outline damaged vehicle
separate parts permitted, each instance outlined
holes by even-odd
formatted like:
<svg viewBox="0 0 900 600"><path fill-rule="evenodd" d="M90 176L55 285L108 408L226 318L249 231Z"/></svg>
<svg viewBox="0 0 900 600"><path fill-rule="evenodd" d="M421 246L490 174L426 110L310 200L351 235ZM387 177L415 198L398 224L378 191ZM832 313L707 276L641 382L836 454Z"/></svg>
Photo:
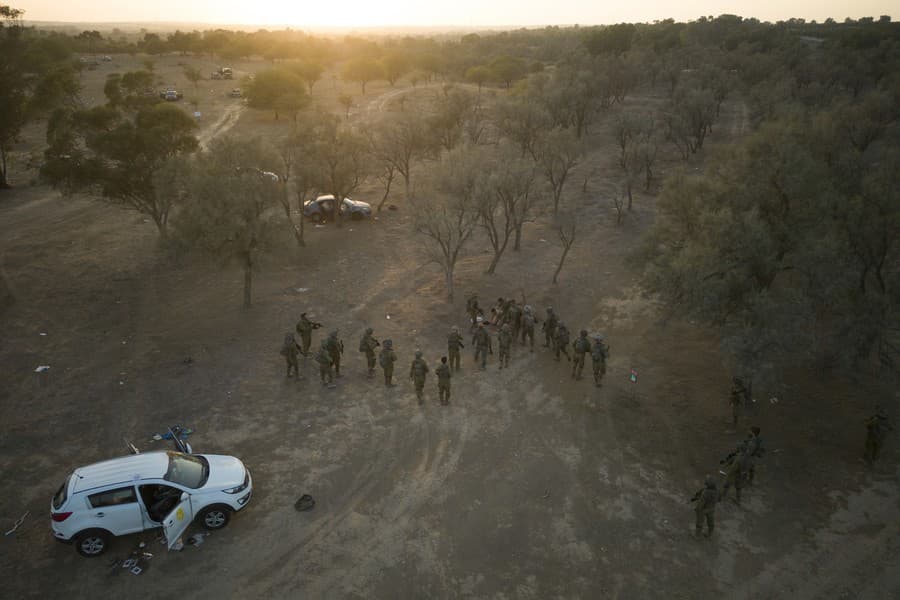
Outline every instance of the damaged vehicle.
<svg viewBox="0 0 900 600"><path fill-rule="evenodd" d="M73 544L80 555L87 557L101 556L108 548L113 537L161 528L170 549L175 546L189 525L195 521L210 531L225 527L234 513L244 508L251 498L252 482L250 472L240 460L230 456L163 451L143 453L109 460L78 468L66 478L51 500L51 526L53 537L59 541Z"/></svg>

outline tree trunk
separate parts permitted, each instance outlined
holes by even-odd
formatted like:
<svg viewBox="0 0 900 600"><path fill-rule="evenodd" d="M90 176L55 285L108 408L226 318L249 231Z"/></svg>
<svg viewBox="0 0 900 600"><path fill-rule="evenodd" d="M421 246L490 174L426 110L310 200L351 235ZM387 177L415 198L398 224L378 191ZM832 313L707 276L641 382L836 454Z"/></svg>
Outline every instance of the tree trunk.
<svg viewBox="0 0 900 600"><path fill-rule="evenodd" d="M382 198L380 202L377 207L377 212L380 213L389 195L392 183L394 177L394 173L395 172L391 171L386 180L385 185L385 190Z"/></svg>
<svg viewBox="0 0 900 600"><path fill-rule="evenodd" d="M293 221L290 204L290 197L285 183L285 197L282 202L282 206L289 224L294 234L297 245L303 247L305 244L302 235ZM302 222L302 214L301 216L301 224Z"/></svg>
<svg viewBox="0 0 900 600"><path fill-rule="evenodd" d="M520 244L523 225L523 222L517 224L515 228L514 246L513 249L515 251L520 251Z"/></svg>
<svg viewBox="0 0 900 600"><path fill-rule="evenodd" d="M0 189L9 188L10 186L8 182L7 175L8 175L7 168L7 153L4 147L0 146Z"/></svg>
<svg viewBox="0 0 900 600"><path fill-rule="evenodd" d="M448 301L452 301L454 296L453 277L453 267L452 266L445 268L445 274L447 293L447 297Z"/></svg>
<svg viewBox="0 0 900 600"><path fill-rule="evenodd" d="M245 258L244 273L243 308L251 308L252 277L252 260L251 255L248 251Z"/></svg>
<svg viewBox="0 0 900 600"><path fill-rule="evenodd" d="M564 250L559 263L553 276L552 283L557 285L558 276L562 268L567 255L571 245L569 245L564 247Z"/></svg>
<svg viewBox="0 0 900 600"><path fill-rule="evenodd" d="M632 194L632 183L630 177L626 184L627 191L628 197L628 201L627 210L630 212L632 209L632 200L633 202Z"/></svg>

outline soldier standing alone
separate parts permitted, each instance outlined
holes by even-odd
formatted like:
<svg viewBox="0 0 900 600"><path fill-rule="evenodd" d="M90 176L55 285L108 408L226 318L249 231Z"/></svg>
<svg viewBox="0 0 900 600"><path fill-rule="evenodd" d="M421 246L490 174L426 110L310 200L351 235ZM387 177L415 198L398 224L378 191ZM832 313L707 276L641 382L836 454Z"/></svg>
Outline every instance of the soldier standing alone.
<svg viewBox="0 0 900 600"><path fill-rule="evenodd" d="M392 340L386 339L379 356L379 361L384 373L385 387L393 387L392 378L395 361L396 362L397 358L392 346Z"/></svg>
<svg viewBox="0 0 900 600"><path fill-rule="evenodd" d="M715 480L712 476L706 476L704 488L697 492L694 498L697 503L695 507L696 518L695 529L695 535L700 536L703 526L703 521L706 520L707 530L705 537L710 537L713 532L715 524L715 508L716 504L719 500L719 495Z"/></svg>
<svg viewBox="0 0 900 600"><path fill-rule="evenodd" d="M747 391L741 378L737 377L733 377L732 382L732 386L730 394L730 403L732 411L733 425L736 426L738 422L738 417L747 395Z"/></svg>
<svg viewBox="0 0 900 600"><path fill-rule="evenodd" d="M606 361L609 355L609 347L603 344L603 336L598 334L594 338L593 345L591 351L592 359L593 375L596 387L600 387L602 379L606 371Z"/></svg>
<svg viewBox="0 0 900 600"><path fill-rule="evenodd" d="M887 432L893 429L888 420L887 414L883 409L879 408L876 414L866 419L865 423L867 430L864 458L866 463L870 464L876 460L883 444L883 440Z"/></svg>
<svg viewBox="0 0 900 600"><path fill-rule="evenodd" d="M582 377L582 373L585 361L585 354L591 351L591 343L587 336L587 330L581 330L579 337L573 344L573 348L574 360L573 364L572 377L579 381Z"/></svg>
<svg viewBox="0 0 900 600"><path fill-rule="evenodd" d="M446 356L441 357L441 363L435 370L438 380L438 384L439 400L441 405L449 405L450 393L451 371L450 365L448 365Z"/></svg>
<svg viewBox="0 0 900 600"><path fill-rule="evenodd" d="M363 336L360 341L359 350L360 352L364 352L367 360L367 375L369 378L374 377L376 360L375 349L381 344L373 337L373 328L367 328Z"/></svg>
<svg viewBox="0 0 900 600"><path fill-rule="evenodd" d="M498 335L499 361L499 368L501 371L504 367L508 368L513 337L510 330L510 325L507 323L502 326Z"/></svg>
<svg viewBox="0 0 900 600"><path fill-rule="evenodd" d="M460 369L460 350L464 348L463 339L459 332L458 327L453 326L448 336L448 351L451 368L454 368L457 373Z"/></svg>
<svg viewBox="0 0 900 600"><path fill-rule="evenodd" d="M416 396L419 404L423 404L423 392L426 376L429 371L428 365L422 357L423 355L421 351L416 351L414 360L412 361L410 371L410 379L413 380Z"/></svg>
<svg viewBox="0 0 900 600"><path fill-rule="evenodd" d="M521 319L522 329L522 344L526 344L526 339L530 339L530 351L533 352L534 344L534 328L536 321L531 305L525 305Z"/></svg>
<svg viewBox="0 0 900 600"><path fill-rule="evenodd" d="M472 343L475 348L475 360L476 364L481 358L481 368L482 370L486 368L487 355L492 352L491 338L483 323L479 323L473 338Z"/></svg>
<svg viewBox="0 0 900 600"><path fill-rule="evenodd" d="M342 377L340 370L341 357L344 351L343 341L338 338L338 330L334 330L330 332L325 344L332 360L335 370L335 376L339 378Z"/></svg>

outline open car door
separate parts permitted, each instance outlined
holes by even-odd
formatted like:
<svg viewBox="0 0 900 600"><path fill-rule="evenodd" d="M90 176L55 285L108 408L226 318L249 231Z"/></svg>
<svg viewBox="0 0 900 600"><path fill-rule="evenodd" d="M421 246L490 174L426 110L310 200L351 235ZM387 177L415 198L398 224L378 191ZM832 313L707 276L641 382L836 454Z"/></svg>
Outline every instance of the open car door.
<svg viewBox="0 0 900 600"><path fill-rule="evenodd" d="M174 508L163 520L163 529L168 548L171 550L176 544L193 519L193 512L191 507L190 496L186 493L182 493L179 503Z"/></svg>

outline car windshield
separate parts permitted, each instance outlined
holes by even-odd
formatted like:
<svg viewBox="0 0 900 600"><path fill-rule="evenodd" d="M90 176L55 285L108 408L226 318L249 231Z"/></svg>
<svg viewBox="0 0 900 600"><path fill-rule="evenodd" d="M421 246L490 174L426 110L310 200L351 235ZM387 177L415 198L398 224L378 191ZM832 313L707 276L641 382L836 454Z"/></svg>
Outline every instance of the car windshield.
<svg viewBox="0 0 900 600"><path fill-rule="evenodd" d="M207 481L209 474L209 464L207 460L201 456L189 455L176 452L167 452L169 462L167 471L163 479L189 488L196 489L202 487Z"/></svg>

